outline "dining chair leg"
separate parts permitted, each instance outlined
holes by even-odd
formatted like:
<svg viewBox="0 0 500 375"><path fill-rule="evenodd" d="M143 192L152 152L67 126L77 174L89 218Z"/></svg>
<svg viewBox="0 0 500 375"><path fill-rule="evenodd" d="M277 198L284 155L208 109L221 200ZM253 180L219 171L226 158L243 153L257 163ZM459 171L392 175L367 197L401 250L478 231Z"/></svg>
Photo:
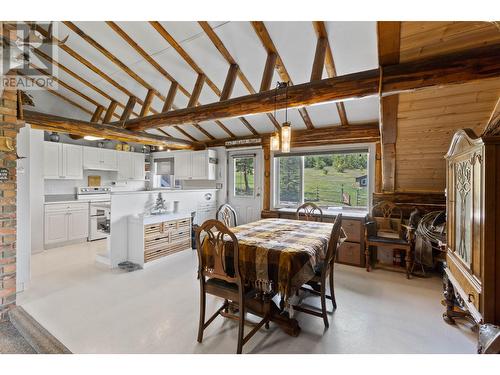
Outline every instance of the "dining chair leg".
<svg viewBox="0 0 500 375"><path fill-rule="evenodd" d="M201 343L203 338L205 320L206 297L204 288L203 283L201 283L200 292L200 312L199 323L198 336L197 341Z"/></svg>
<svg viewBox="0 0 500 375"><path fill-rule="evenodd" d="M333 309L336 309L337 307L334 289L334 277L333 264L330 270L329 280L330 290L331 301L332 303Z"/></svg>
<svg viewBox="0 0 500 375"><path fill-rule="evenodd" d="M365 245L365 253L366 271L369 272L370 272L370 247L369 245Z"/></svg>
<svg viewBox="0 0 500 375"><path fill-rule="evenodd" d="M321 285L321 305L322 315L326 329L327 328L329 327L327 312L326 307L326 287L324 282L322 282Z"/></svg>
<svg viewBox="0 0 500 375"><path fill-rule="evenodd" d="M240 305L239 312L239 324L238 337L237 354L241 354L242 352L243 343L244 337L244 331L245 309L245 303L244 298L242 293L240 293L239 304Z"/></svg>

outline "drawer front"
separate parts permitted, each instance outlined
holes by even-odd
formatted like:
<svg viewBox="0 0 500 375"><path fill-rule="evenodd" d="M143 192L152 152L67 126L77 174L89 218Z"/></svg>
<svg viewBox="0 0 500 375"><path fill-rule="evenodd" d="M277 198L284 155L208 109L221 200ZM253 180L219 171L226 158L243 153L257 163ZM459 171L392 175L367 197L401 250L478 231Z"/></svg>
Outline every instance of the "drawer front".
<svg viewBox="0 0 500 375"><path fill-rule="evenodd" d="M56 204L46 204L45 207L45 212L50 212L69 211L87 211L89 207L88 203L58 203Z"/></svg>
<svg viewBox="0 0 500 375"><path fill-rule="evenodd" d="M180 231L180 229L189 228L191 220L190 218L185 218L187 219L182 219L177 221L177 227Z"/></svg>
<svg viewBox="0 0 500 375"><path fill-rule="evenodd" d="M161 248L151 249L146 250L144 254L144 262L146 263L180 251L190 249L191 245L189 240L185 241L187 240L168 245Z"/></svg>
<svg viewBox="0 0 500 375"><path fill-rule="evenodd" d="M460 269L455 265L454 261L451 261L447 256L447 265L451 273L455 278L459 284L463 291L466 296L468 297L466 302L472 304L480 312L480 300L481 296L480 293L474 285L469 281L468 276L464 275Z"/></svg>
<svg viewBox="0 0 500 375"><path fill-rule="evenodd" d="M362 234L361 232L362 226L360 221L356 220L343 219L342 222L342 228L347 236L347 241L354 242L361 242Z"/></svg>
<svg viewBox="0 0 500 375"><path fill-rule="evenodd" d="M363 266L362 262L361 253L361 248L359 243L344 242L338 247L337 261L342 263L346 263L359 266Z"/></svg>
<svg viewBox="0 0 500 375"><path fill-rule="evenodd" d="M163 233L163 228L162 223L157 223L153 224L147 225L144 228L144 232L146 240L147 239L157 237Z"/></svg>
<svg viewBox="0 0 500 375"><path fill-rule="evenodd" d="M171 242L186 241L184 240L190 239L190 234L188 228L183 228L185 229L180 229L176 231L171 232L170 236L171 238Z"/></svg>

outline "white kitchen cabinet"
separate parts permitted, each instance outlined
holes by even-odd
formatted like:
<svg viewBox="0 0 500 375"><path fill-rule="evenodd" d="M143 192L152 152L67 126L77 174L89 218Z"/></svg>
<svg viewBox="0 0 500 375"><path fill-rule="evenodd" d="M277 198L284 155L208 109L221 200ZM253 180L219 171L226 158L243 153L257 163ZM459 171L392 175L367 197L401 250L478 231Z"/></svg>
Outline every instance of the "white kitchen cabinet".
<svg viewBox="0 0 500 375"><path fill-rule="evenodd" d="M49 179L71 179L78 180L83 179L83 153L82 146L77 145L65 144L50 142L44 142L44 178Z"/></svg>
<svg viewBox="0 0 500 375"><path fill-rule="evenodd" d="M62 244L69 241L84 240L88 239L89 221L89 208L88 203L65 203L45 204L44 227L44 242L46 248L51 247L58 244Z"/></svg>
<svg viewBox="0 0 500 375"><path fill-rule="evenodd" d="M83 147L83 165L84 169L101 170L106 170L117 171L117 151L113 150L93 147Z"/></svg>
<svg viewBox="0 0 500 375"><path fill-rule="evenodd" d="M215 150L203 150L201 151L191 151L179 152L174 154L175 159L175 177L180 180L216 180L216 164L217 154Z"/></svg>
<svg viewBox="0 0 500 375"><path fill-rule="evenodd" d="M191 178L191 151L186 151L184 152L182 151L174 154L174 163L175 177L180 180L185 180Z"/></svg>
<svg viewBox="0 0 500 375"><path fill-rule="evenodd" d="M124 152L118 152L117 158L118 170L118 180L144 180L145 176L145 165L144 154L140 153Z"/></svg>

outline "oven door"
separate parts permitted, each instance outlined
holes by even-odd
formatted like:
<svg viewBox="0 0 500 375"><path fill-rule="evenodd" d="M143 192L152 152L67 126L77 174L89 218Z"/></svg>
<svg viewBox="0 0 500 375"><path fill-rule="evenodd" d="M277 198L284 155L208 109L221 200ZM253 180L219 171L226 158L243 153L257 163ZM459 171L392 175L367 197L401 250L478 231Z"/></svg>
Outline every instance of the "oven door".
<svg viewBox="0 0 500 375"><path fill-rule="evenodd" d="M110 227L109 222L109 218L104 215L102 216L90 216L90 240L96 240L106 238L108 237L110 232L109 229Z"/></svg>

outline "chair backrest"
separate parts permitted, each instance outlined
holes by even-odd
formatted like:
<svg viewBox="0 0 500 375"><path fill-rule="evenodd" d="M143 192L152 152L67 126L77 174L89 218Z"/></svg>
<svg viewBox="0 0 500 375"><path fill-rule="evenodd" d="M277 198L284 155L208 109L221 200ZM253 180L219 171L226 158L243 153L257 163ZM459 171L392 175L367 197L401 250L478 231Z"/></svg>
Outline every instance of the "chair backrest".
<svg viewBox="0 0 500 375"><path fill-rule="evenodd" d="M211 219L201 224L196 231L196 240L199 263L199 272L200 278L204 277L221 279L229 282L241 284L239 264L239 252L238 241L235 235L221 222L217 220Z"/></svg>
<svg viewBox="0 0 500 375"><path fill-rule="evenodd" d="M296 212L296 216L297 220L316 221L323 221L323 214L322 209L315 204L310 202L306 202L297 208Z"/></svg>
<svg viewBox="0 0 500 375"><path fill-rule="evenodd" d="M401 209L393 203L388 201L382 201L377 204L373 206L371 216L373 220L377 223L377 230L388 231L392 231L398 233L401 231L401 228L403 213Z"/></svg>
<svg viewBox="0 0 500 375"><path fill-rule="evenodd" d="M335 260L338 247L338 244L342 230L341 223L342 225L342 214L338 214L334 222L329 240L328 245L327 253L325 259L325 265L333 264L334 260Z"/></svg>
<svg viewBox="0 0 500 375"><path fill-rule="evenodd" d="M216 220L220 220L221 221L228 227L238 226L237 219L237 215L235 209L230 205L226 203L227 204L222 204L218 209L216 213ZM231 225L231 219L233 219L234 225Z"/></svg>

